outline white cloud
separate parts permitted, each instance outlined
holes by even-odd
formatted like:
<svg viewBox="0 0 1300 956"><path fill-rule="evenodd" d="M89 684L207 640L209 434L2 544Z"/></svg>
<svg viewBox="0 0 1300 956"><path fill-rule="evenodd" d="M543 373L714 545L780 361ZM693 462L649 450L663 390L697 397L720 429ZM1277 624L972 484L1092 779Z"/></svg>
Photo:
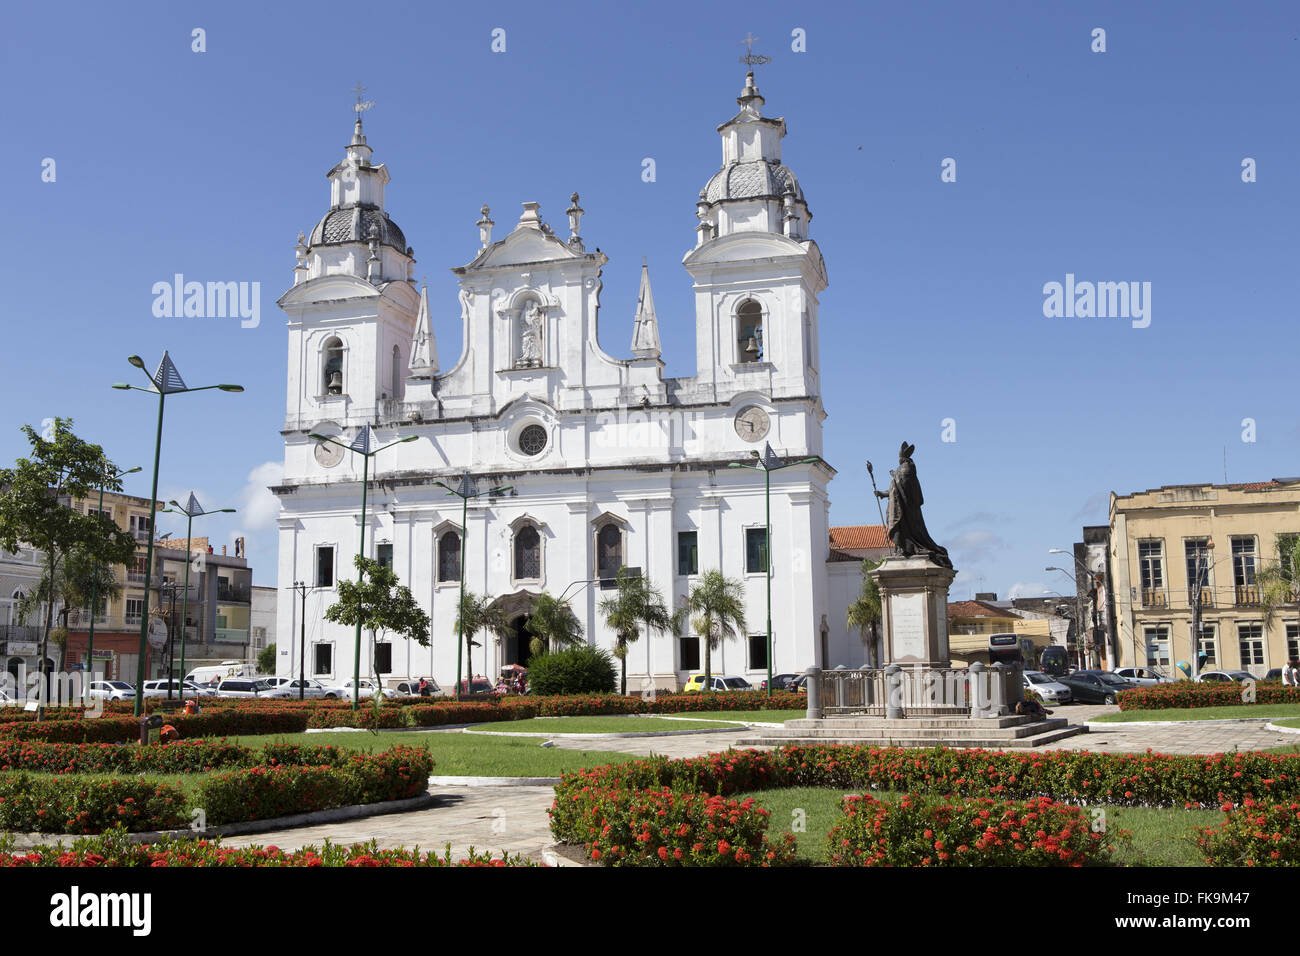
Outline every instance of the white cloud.
<svg viewBox="0 0 1300 956"><path fill-rule="evenodd" d="M272 528L280 513L280 505L278 500L269 490L268 486L281 482L283 475L283 464L279 461L270 461L257 466L249 473L246 485L241 492L242 505L239 510L242 524L249 530L254 530Z"/></svg>
<svg viewBox="0 0 1300 956"><path fill-rule="evenodd" d="M1007 598L1013 600L1017 598L1050 596L1054 593L1050 588L1039 582L1018 582L1011 587Z"/></svg>

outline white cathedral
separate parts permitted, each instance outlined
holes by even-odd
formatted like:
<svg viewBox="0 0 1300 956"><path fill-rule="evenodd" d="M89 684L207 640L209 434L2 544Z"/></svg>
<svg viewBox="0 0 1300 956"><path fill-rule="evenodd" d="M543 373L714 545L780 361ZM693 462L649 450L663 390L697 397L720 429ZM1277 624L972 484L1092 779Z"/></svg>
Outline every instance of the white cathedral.
<svg viewBox="0 0 1300 956"><path fill-rule="evenodd" d="M790 466L771 472L773 673L864 662L862 642L844 625L845 608L861 583L857 563L829 548L827 485L836 472L821 459L823 411L819 378L818 296L828 281L802 188L780 157L786 122L762 115L763 100L750 73L734 116L721 125L722 165L698 194L695 244L682 261L695 283L696 376L664 378L659 325L644 264L628 356L609 354L597 333L605 254L588 251L579 231L583 212L572 195L566 239L545 222L537 202L524 202L517 224L494 242L488 207L481 209L479 247L469 263L457 268L463 349L453 362L440 362L429 296L415 285L413 250L385 209L386 166L373 164L359 114L344 159L329 172L330 208L308 236L299 235L293 287L278 300L289 318L284 477L279 486L279 672L297 675L302 602L288 589L298 580L319 588L307 597L306 673L328 682L352 678L354 631L322 620L340 578L352 578L360 528L363 456L309 437L315 432L350 444L369 425L373 447L410 438L370 458L364 537L366 556L389 563L433 619L429 648L398 638L374 647L363 638L361 675L428 677L454 688L457 664L456 609L462 574L468 590L495 598L515 628L514 636L480 635L471 671L494 679L505 664L526 663L530 636L523 628L534 601L542 591L568 599L591 642L612 649L615 638L597 609L621 566L649 577L671 607L681 603L700 573L715 568L745 584L748 630L713 653L713 672L760 681L768 672L764 471L750 467L767 447ZM657 633L630 646L629 689L678 689L704 662L697 637ZM436 482L459 488L466 477L477 492L509 485L507 492L473 498L462 528L462 501ZM606 322L605 345L618 332Z"/></svg>

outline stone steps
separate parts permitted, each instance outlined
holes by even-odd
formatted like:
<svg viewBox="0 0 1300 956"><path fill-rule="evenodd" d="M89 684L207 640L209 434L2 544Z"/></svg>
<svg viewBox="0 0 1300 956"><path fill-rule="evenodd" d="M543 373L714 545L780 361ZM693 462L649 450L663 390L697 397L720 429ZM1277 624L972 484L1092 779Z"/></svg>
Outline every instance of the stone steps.
<svg viewBox="0 0 1300 956"><path fill-rule="evenodd" d="M956 721L945 718L894 720L864 718L789 721L784 728L774 729L738 740L733 746L811 746L831 744L902 747L1011 748L1032 748L1087 731L1087 727L1069 724L1065 718L1052 718L1036 721L1028 716L1012 716L1008 718ZM926 725L927 719L939 722Z"/></svg>

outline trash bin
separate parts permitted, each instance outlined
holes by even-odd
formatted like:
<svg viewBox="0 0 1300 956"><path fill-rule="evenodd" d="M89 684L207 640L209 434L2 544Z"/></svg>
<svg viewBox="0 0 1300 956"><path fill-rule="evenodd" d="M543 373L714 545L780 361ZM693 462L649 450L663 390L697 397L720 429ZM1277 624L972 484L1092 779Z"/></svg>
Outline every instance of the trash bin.
<svg viewBox="0 0 1300 956"><path fill-rule="evenodd" d="M163 719L159 714L142 716L140 722L140 744L160 743L161 738L161 729L163 725Z"/></svg>

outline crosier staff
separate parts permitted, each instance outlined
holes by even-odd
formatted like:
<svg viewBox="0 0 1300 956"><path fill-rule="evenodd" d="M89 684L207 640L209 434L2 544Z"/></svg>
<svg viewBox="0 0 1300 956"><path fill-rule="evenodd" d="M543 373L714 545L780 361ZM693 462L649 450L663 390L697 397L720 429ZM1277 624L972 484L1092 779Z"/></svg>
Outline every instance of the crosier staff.
<svg viewBox="0 0 1300 956"><path fill-rule="evenodd" d="M874 497L876 501L881 521L882 526L886 526L886 533L888 530L880 503L880 495L874 479L874 473L872 463L868 460L866 465L873 487Z"/></svg>

